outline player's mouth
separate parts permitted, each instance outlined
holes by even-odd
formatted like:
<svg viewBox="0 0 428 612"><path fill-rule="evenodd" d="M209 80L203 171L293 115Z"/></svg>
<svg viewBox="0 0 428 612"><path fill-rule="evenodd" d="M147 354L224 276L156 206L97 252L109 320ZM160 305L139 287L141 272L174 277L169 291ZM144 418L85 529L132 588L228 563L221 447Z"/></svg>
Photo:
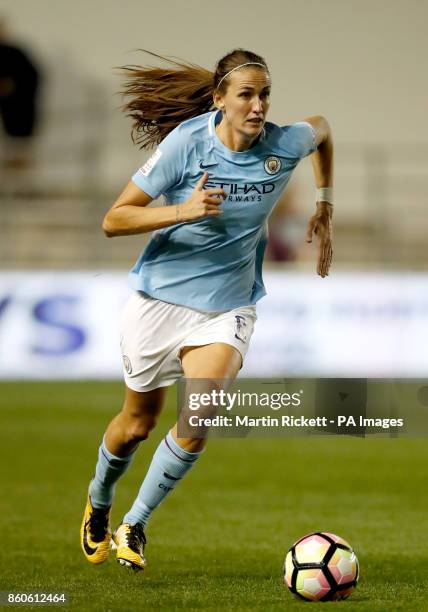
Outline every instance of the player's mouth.
<svg viewBox="0 0 428 612"><path fill-rule="evenodd" d="M263 123L263 119L250 119L252 120L247 120L248 123L251 123L255 125L259 125Z"/></svg>

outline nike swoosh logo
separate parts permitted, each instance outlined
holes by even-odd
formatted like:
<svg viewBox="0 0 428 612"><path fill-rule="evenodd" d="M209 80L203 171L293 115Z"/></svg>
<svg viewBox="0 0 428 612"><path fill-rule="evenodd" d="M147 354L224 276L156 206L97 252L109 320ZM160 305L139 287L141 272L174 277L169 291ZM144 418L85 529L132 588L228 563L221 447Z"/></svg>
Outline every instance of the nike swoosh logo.
<svg viewBox="0 0 428 612"><path fill-rule="evenodd" d="M175 477L165 472L164 473L164 477L171 480L176 481L180 480L182 478L176 477Z"/></svg>
<svg viewBox="0 0 428 612"><path fill-rule="evenodd" d="M98 549L98 545L96 548L92 548L88 543L87 528L89 521L87 521L84 526L83 535L83 545L85 550L88 555L92 555L96 553Z"/></svg>
<svg viewBox="0 0 428 612"><path fill-rule="evenodd" d="M211 164L207 163L209 164L205 164L201 162L200 161L200 165L199 163L201 169L205 169L213 165L211 162Z"/></svg>

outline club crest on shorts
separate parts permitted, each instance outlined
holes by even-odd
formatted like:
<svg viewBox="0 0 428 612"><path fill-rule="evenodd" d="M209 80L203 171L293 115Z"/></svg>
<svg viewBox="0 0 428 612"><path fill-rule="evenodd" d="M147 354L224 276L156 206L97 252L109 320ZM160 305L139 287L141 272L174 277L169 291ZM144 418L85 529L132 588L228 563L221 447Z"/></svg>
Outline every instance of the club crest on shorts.
<svg viewBox="0 0 428 612"><path fill-rule="evenodd" d="M281 161L278 157L274 156L268 156L265 160L264 164L264 168L267 173L271 175L278 173L281 168Z"/></svg>
<svg viewBox="0 0 428 612"><path fill-rule="evenodd" d="M238 339L244 343L246 342L247 338L246 332L246 328L247 324L245 319L246 318L241 315L235 315L235 338Z"/></svg>
<svg viewBox="0 0 428 612"><path fill-rule="evenodd" d="M132 366L129 358L127 355L123 355L123 362L126 372L130 375L132 372Z"/></svg>

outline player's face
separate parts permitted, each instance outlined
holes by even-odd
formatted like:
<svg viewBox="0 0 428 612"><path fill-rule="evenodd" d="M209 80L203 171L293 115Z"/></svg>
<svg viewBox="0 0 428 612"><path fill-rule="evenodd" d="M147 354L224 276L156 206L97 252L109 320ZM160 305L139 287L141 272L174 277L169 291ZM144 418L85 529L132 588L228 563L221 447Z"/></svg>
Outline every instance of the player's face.
<svg viewBox="0 0 428 612"><path fill-rule="evenodd" d="M270 103L269 99L271 86L269 76L264 69L249 67L242 70L238 70L231 74L228 88L225 94L216 100L217 106L223 106L223 114L230 128L237 132L246 140L251 141L256 139L263 129Z"/></svg>

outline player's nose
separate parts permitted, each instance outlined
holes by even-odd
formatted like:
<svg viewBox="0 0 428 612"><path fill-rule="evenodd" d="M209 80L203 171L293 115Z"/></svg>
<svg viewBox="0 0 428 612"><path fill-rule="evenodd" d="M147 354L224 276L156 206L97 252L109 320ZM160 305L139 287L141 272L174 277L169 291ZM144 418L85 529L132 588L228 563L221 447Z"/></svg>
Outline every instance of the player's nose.
<svg viewBox="0 0 428 612"><path fill-rule="evenodd" d="M263 106L261 98L258 97L254 99L252 107L252 111L258 114L262 114L263 112Z"/></svg>

